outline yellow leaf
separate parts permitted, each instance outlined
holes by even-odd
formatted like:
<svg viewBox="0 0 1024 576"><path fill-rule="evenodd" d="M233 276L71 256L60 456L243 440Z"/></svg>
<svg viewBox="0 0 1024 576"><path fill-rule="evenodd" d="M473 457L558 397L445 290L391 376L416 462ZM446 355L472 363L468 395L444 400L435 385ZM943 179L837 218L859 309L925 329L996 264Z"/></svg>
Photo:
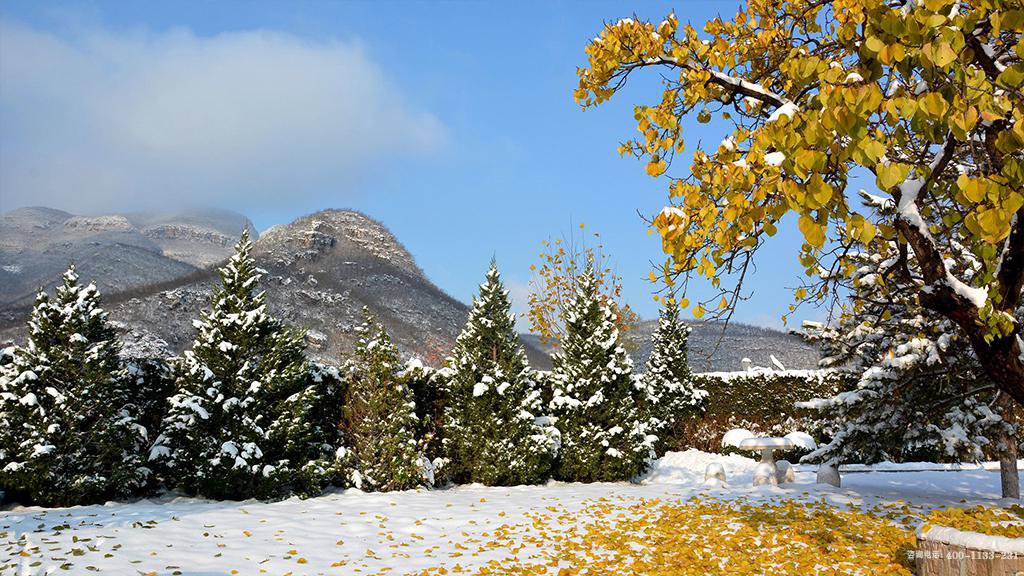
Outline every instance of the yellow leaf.
<svg viewBox="0 0 1024 576"><path fill-rule="evenodd" d="M880 165L876 165L877 182L880 188L884 190L889 190L895 186L905 181L910 169L910 165L895 163L897 164Z"/></svg>
<svg viewBox="0 0 1024 576"><path fill-rule="evenodd" d="M948 109L948 103L940 93L936 92L931 92L921 97L918 102L918 107L928 115L939 118L943 117Z"/></svg>
<svg viewBox="0 0 1024 576"><path fill-rule="evenodd" d="M891 64L902 61L905 56L905 49L900 43L887 45L879 54L879 58L886 64Z"/></svg>
<svg viewBox="0 0 1024 576"><path fill-rule="evenodd" d="M876 226L872 223L866 221L861 229L860 234L860 239L863 243L868 244L875 238L877 234L877 230Z"/></svg>
<svg viewBox="0 0 1024 576"><path fill-rule="evenodd" d="M699 304L693 308L693 315L698 319L704 316L705 312L704 308L700 305Z"/></svg>
<svg viewBox="0 0 1024 576"><path fill-rule="evenodd" d="M877 54L885 47L885 43L877 37L873 36L869 36L865 42L865 46L872 52Z"/></svg>
<svg viewBox="0 0 1024 576"><path fill-rule="evenodd" d="M941 67L946 66L956 59L956 53L949 44L943 43L939 44L929 43L924 46L922 50L936 66Z"/></svg>
<svg viewBox="0 0 1024 576"><path fill-rule="evenodd" d="M978 214L978 222L985 233L990 239L997 239L1003 237L1003 231L1008 225L1008 219L1003 217L1002 211L997 209L989 209L983 211Z"/></svg>
<svg viewBox="0 0 1024 576"><path fill-rule="evenodd" d="M972 179L963 174L958 177L957 182L958 187L962 190L967 199L975 203L983 201L987 194L987 186L985 180Z"/></svg>
<svg viewBox="0 0 1024 576"><path fill-rule="evenodd" d="M656 156L651 162L647 164L646 171L650 176L655 177L659 176L665 172L666 166L665 161L657 159Z"/></svg>
<svg viewBox="0 0 1024 576"><path fill-rule="evenodd" d="M824 242L824 227L816 222L813 218L806 214L799 217L798 224L799 228L803 234L807 243L819 248L823 246Z"/></svg>

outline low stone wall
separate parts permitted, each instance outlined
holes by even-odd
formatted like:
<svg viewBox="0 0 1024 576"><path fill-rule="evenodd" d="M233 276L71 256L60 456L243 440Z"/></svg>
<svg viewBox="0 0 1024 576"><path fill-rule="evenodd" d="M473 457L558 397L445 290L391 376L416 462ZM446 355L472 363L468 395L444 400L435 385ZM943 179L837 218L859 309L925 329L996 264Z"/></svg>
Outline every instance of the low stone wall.
<svg viewBox="0 0 1024 576"><path fill-rule="evenodd" d="M1007 538L960 531L950 528L935 526L918 531L918 547L914 556L919 576L1024 576L1024 540Z"/></svg>

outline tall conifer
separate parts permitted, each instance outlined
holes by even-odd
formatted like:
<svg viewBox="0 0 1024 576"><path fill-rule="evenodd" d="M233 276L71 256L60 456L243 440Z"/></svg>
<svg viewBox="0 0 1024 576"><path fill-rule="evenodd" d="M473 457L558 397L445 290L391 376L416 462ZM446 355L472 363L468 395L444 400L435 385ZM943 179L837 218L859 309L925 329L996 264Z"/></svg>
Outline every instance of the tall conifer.
<svg viewBox="0 0 1024 576"><path fill-rule="evenodd" d="M489 485L537 484L546 479L557 443L555 431L541 414L542 406L540 391L533 380L524 350L518 338L508 292L503 286L496 265L493 261L464 328L447 362L449 373L444 415L445 451L449 458L448 475L456 483L477 482Z"/></svg>

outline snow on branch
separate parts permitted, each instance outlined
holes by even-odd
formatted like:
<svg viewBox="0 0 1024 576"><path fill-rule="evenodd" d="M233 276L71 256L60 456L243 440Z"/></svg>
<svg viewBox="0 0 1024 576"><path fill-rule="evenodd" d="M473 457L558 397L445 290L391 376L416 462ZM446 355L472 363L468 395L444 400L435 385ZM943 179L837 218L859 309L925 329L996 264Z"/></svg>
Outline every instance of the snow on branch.
<svg viewBox="0 0 1024 576"><path fill-rule="evenodd" d="M947 268L937 244L919 210L918 201L926 187L946 165L952 157L955 150L955 138L949 133L944 144L934 155L928 166L928 174L920 174L915 178L907 177L898 187L899 192L896 202L897 217L908 225L909 231L916 232L913 244L926 273L927 283L922 290L925 293L936 293L940 287L947 287L976 308L983 308L988 298L988 289L972 287L955 277Z"/></svg>
<svg viewBox="0 0 1024 576"><path fill-rule="evenodd" d="M784 97L765 88L760 84L705 67L700 65L692 59L683 62L672 56L645 59L639 66L656 65L665 65L674 66L694 71L704 71L710 74L712 82L732 91L773 105L781 110L785 108L784 114L790 117L798 110L797 106Z"/></svg>

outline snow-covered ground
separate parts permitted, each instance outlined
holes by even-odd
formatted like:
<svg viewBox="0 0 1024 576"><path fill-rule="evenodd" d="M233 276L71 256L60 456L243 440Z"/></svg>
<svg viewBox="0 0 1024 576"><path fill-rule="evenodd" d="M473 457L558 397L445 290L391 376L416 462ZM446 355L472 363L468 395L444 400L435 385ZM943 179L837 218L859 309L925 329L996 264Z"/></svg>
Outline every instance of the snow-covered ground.
<svg viewBox="0 0 1024 576"><path fill-rule="evenodd" d="M910 506L910 510L924 512L936 507L995 503L999 496L999 474L979 466L947 471L913 466L887 465L882 471L865 468L844 475L842 488L814 484L815 468L797 465L796 482L777 488L751 486L755 461L738 456L722 456L693 451L668 453L639 484L616 483L574 484L497 488L466 486L443 490L367 494L351 490L306 500L292 499L280 502L212 502L182 497L61 509L21 508L0 512L0 574L178 574L196 576L239 574L403 574L444 567L453 572L466 571L516 555L520 561L543 557L528 539L519 539L541 515L552 522L585 521L596 504L626 507L643 499L686 500L691 498L756 501L826 501L838 507ZM711 461L723 463L729 479L726 487L705 486L703 482L704 467ZM524 548L510 551L509 542L518 542Z"/></svg>

